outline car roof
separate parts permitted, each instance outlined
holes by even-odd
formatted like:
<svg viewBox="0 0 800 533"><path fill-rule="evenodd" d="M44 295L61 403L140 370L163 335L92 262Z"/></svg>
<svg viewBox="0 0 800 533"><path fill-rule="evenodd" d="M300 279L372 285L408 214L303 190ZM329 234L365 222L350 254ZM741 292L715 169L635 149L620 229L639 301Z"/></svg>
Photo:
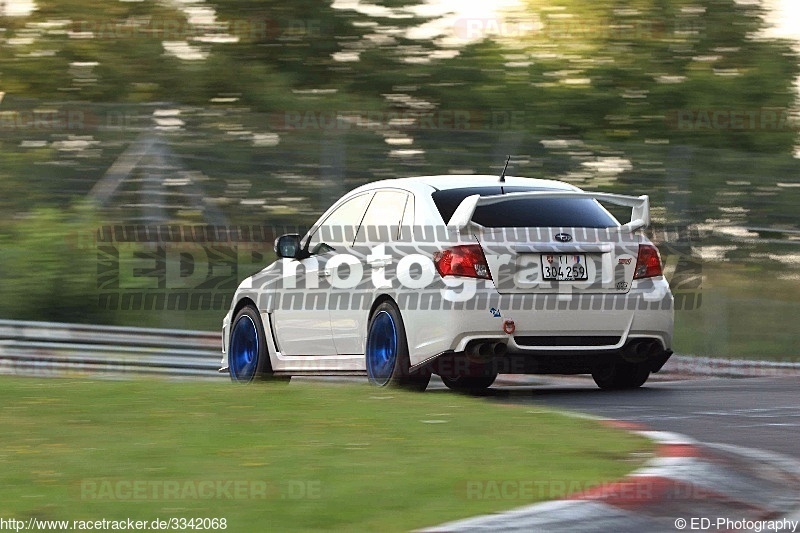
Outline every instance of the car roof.
<svg viewBox="0 0 800 533"><path fill-rule="evenodd" d="M559 181L511 176L506 176L505 181L501 183L498 175L485 175L461 174L459 175L435 175L390 179L373 182L359 187L352 192L371 190L379 188L399 188L409 190L415 190L421 192L426 188L429 193L439 190L460 189L465 188L495 186L521 186L544 189L576 191L581 189L567 183Z"/></svg>

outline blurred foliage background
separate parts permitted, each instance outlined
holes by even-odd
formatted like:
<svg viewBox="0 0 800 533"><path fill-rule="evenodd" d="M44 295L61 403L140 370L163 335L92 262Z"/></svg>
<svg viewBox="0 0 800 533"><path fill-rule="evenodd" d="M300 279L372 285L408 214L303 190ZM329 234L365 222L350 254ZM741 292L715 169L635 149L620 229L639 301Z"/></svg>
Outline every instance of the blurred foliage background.
<svg viewBox="0 0 800 533"><path fill-rule="evenodd" d="M88 0L38 0L30 14L0 17L0 246L0 317L216 329L224 311L144 312L105 309L97 304L104 264L96 242L100 227L129 224L307 225L346 190L371 180L421 174L499 172L507 154L512 154L512 174L565 180L588 189L651 195L658 239L675 285L703 294L703 304L678 311L677 349L688 353L796 358L800 332L789 317L800 311L800 256L797 252L800 169L798 130L798 43L769 37L761 3L730 0L594 0L523 0L478 17L462 17L430 9L436 2L385 0L367 4L352 0L279 2L268 0L103 2L102 9ZM235 270L239 280L270 261L271 243L266 243ZM692 237L675 241L665 236L677 230Z"/></svg>

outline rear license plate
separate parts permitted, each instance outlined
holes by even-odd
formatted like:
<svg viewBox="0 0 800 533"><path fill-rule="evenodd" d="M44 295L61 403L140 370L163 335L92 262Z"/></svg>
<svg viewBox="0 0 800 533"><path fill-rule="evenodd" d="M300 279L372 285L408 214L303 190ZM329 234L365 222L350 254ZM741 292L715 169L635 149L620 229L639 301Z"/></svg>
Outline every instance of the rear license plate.
<svg viewBox="0 0 800 533"><path fill-rule="evenodd" d="M565 281L580 281L588 279L588 272L586 266L586 254L541 254L542 275L544 280Z"/></svg>

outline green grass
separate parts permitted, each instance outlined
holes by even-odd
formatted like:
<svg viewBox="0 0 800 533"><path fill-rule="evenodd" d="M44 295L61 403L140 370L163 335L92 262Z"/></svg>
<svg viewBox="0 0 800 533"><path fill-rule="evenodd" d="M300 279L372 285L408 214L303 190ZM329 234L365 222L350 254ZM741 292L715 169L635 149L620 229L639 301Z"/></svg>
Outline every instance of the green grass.
<svg viewBox="0 0 800 533"><path fill-rule="evenodd" d="M171 517L226 517L229 531L284 530L405 530L548 499L566 486L575 488L617 478L638 467L653 445L642 438L589 421L538 408L510 407L442 391L417 394L379 390L364 386L299 383L243 387L218 382L123 381L94 381L77 379L36 379L1 377L0 382L0 516L21 519L167 519ZM503 481L535 487L527 497L483 491L467 494L467 487ZM178 497L163 498L151 487L165 488L169 482L180 487ZM213 482L222 492L198 495ZM134 481L147 488L133 494ZM232 482L227 493L223 482Z"/></svg>

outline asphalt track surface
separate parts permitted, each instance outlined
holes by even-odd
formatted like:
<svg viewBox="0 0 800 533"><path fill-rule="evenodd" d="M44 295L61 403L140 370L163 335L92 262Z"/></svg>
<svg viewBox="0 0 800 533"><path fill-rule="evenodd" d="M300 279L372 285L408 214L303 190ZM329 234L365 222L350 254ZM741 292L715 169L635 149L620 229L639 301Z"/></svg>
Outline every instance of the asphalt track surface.
<svg viewBox="0 0 800 533"><path fill-rule="evenodd" d="M548 406L642 424L651 429L682 433L702 442L728 444L771 451L800 459L800 377L762 377L734 379L712 378L665 381L649 381L641 389L626 391L600 391L589 377L562 378L546 376L538 379L538 383L510 385L501 381L486 393L487 400L520 404ZM430 389L439 387L432 382Z"/></svg>

